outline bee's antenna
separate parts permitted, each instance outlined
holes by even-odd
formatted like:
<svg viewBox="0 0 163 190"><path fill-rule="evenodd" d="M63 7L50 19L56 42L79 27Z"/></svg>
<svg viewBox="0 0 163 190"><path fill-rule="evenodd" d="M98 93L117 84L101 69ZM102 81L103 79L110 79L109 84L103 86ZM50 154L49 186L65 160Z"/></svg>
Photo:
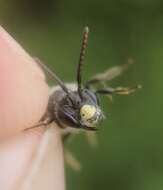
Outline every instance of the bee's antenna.
<svg viewBox="0 0 163 190"><path fill-rule="evenodd" d="M38 58L34 57L34 59L46 73L54 80L58 83L63 90L69 97L71 99L72 99L71 96L70 92L66 86L63 81L61 81L57 75L46 65L39 60Z"/></svg>
<svg viewBox="0 0 163 190"><path fill-rule="evenodd" d="M77 69L77 76L78 92L80 97L82 98L82 91L81 93L82 89L82 83L81 85L82 80L81 82L82 79L81 75L82 67L84 59L86 46L88 41L88 37L89 29L88 27L85 27L84 30L82 43L80 52L79 61Z"/></svg>

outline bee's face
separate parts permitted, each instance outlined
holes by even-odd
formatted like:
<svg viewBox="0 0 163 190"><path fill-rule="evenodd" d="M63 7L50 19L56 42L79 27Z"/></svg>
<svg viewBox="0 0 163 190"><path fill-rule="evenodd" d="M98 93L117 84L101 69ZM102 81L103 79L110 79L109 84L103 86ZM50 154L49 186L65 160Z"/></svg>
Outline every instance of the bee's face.
<svg viewBox="0 0 163 190"><path fill-rule="evenodd" d="M60 119L66 124L71 127L78 128L86 128L91 130L95 129L95 124L100 120L103 118L103 114L99 106L99 102L97 97L92 91L85 89L82 91L83 98L81 99L76 91L73 92L73 100L74 105L67 99L65 98L62 102L62 104L58 107L60 107L59 112Z"/></svg>
<svg viewBox="0 0 163 190"><path fill-rule="evenodd" d="M80 122L81 124L89 127L92 127L101 119L102 115L101 111L97 106L93 105L86 104L84 105L80 108L80 119L81 117Z"/></svg>

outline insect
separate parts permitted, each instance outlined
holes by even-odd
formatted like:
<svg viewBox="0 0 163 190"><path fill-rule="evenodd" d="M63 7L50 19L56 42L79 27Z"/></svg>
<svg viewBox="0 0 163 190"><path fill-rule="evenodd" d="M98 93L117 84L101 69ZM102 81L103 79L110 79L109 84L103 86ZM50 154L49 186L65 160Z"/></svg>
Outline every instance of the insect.
<svg viewBox="0 0 163 190"><path fill-rule="evenodd" d="M89 144L93 145L97 144L95 133L89 132L98 130L97 124L104 119L104 115L99 102L99 96L102 95L108 96L110 99L114 94L123 95L128 95L132 93L141 88L141 86L137 85L133 87L121 87L113 88L107 86L106 82L111 80L123 73L127 69L130 64L132 64L132 60L129 60L128 63L108 69L102 73L97 74L94 76L84 84L82 82L82 67L84 62L85 52L88 40L89 28L85 26L83 34L83 37L77 69L76 80L76 84L65 84L51 69L41 62L38 58L33 58L44 71L47 74L56 82L58 83L58 86L54 88L51 92L46 112L39 122L35 125L27 129L45 126L47 127L52 125L49 125L54 122L61 130L61 132L63 143L65 143L70 135L82 130L86 132L86 136ZM75 171L80 171L81 167L80 163L75 158L69 151L64 149L65 160L70 167Z"/></svg>
<svg viewBox="0 0 163 190"><path fill-rule="evenodd" d="M130 63L125 64L121 66L114 67L104 72L105 73L98 74L91 78L86 84L82 84L82 68L84 60L85 52L88 40L89 28L85 26L83 34L83 37L79 59L77 70L77 74L76 78L77 82L76 86L73 90L67 85L49 68L38 59L36 57L35 60L42 68L46 72L58 83L59 87L58 89L51 93L48 104L47 111L39 123L32 127L38 127L43 125L46 126L53 122L57 123L59 127L63 129L68 128L80 129L92 131L97 131L97 123L105 117L102 111L99 103L99 99L98 95L113 95L111 94L127 95L133 92L141 87L140 85L134 86L136 87L126 88L120 87L116 88L106 87L105 82L110 80L116 77L125 71ZM102 88L97 89L94 87L101 84Z"/></svg>

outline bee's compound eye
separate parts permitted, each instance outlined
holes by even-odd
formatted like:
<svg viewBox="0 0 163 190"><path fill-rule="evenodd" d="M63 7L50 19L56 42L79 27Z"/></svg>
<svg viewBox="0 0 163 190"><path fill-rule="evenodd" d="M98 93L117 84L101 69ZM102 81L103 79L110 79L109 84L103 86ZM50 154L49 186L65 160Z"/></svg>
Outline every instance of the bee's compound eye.
<svg viewBox="0 0 163 190"><path fill-rule="evenodd" d="M80 115L82 119L86 120L90 119L95 115L96 111L96 107L91 105L83 105L80 110Z"/></svg>

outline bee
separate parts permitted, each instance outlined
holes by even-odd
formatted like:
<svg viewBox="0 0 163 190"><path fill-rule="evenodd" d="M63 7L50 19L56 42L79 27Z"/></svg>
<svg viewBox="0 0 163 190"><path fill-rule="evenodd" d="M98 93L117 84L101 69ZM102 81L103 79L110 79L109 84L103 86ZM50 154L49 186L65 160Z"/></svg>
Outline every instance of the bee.
<svg viewBox="0 0 163 190"><path fill-rule="evenodd" d="M72 88L72 85L67 85L48 67L44 64L36 57L35 60L41 67L54 81L58 83L59 87L51 92L48 104L46 113L42 118L39 123L31 128L42 126L42 125L47 126L53 122L54 122L62 129L73 128L77 130L80 129L92 131L96 131L98 129L97 124L100 121L104 119L104 115L99 103L99 95L108 95L110 96L114 94L125 95L132 93L137 89L142 87L139 85L129 88L119 87L115 88L107 87L105 82L110 80L116 77L125 71L131 63L131 61L121 66L117 66L107 70L103 73L97 74L84 84L82 84L82 67L84 62L85 52L88 40L89 28L85 26L83 34L83 37L79 59L79 62L77 68L77 73L76 78L77 82ZM97 89L94 87L100 84L103 88Z"/></svg>
<svg viewBox="0 0 163 190"><path fill-rule="evenodd" d="M38 58L34 58L35 62L42 68L44 72L50 76L54 81L58 83L58 86L54 87L51 92L48 103L46 112L41 119L37 124L25 130L33 128L45 126L46 127L51 126L50 123L56 123L59 128L61 132L63 143L65 143L70 136L75 133L82 130L86 132L88 142L92 145L96 145L97 143L95 133L91 133L88 131L96 131L100 128L96 127L98 123L105 118L105 117L100 105L99 96L102 95L108 96L111 99L113 94L124 95L128 95L132 93L141 88L141 85L137 85L132 87L121 87L113 88L107 86L106 82L111 80L123 73L133 62L130 58L127 63L120 66L115 66L106 70L102 73L97 74L91 78L84 85L82 82L82 67L84 62L85 52L88 41L89 28L85 27L84 29L82 42L77 70L76 79L77 82L72 84L67 84L62 81L48 66L41 62ZM81 165L69 151L65 150L64 151L65 160L72 169L76 171L80 171Z"/></svg>

